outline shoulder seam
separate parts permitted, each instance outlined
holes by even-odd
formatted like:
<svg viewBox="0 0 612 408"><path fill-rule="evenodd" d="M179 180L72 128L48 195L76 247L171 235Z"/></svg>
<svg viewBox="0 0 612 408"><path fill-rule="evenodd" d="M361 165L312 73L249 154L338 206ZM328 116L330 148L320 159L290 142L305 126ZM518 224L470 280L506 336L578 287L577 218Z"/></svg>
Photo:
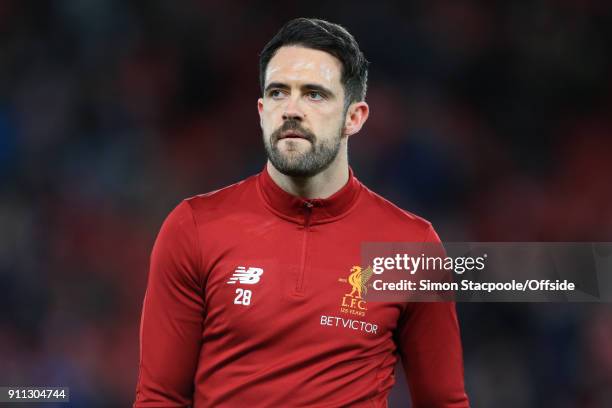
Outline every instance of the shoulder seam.
<svg viewBox="0 0 612 408"><path fill-rule="evenodd" d="M433 226L431 222L420 217L424 222L425 220L426 225L424 237L422 241L422 243L428 242L427 241L427 239L430 233L433 228Z"/></svg>
<svg viewBox="0 0 612 408"><path fill-rule="evenodd" d="M195 245L196 243L196 253L198 257L197 264L199 279L200 286L203 287L203 280L202 261L201 244L199 235L199 231L197 223L192 206L189 199L185 199L184 202L188 205L195 230L196 240Z"/></svg>
<svg viewBox="0 0 612 408"><path fill-rule="evenodd" d="M186 200L190 201L197 198L205 198L213 196L226 191L237 187L243 184L252 178L258 175L253 175L244 179L214 190L207 192L194 195L185 199Z"/></svg>
<svg viewBox="0 0 612 408"><path fill-rule="evenodd" d="M429 228L432 228L432 223L427 219L421 216L403 208L399 206L395 203L365 186L364 185L364 190L370 193L373 198L378 200L387 206L387 208L408 218L412 221L423 222L425 225L426 236Z"/></svg>

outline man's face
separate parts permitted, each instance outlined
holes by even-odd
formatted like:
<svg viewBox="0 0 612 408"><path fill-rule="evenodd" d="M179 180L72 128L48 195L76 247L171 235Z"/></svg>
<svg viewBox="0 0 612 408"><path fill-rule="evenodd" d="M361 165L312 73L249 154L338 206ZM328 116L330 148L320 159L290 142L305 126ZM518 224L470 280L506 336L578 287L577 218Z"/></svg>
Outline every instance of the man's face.
<svg viewBox="0 0 612 408"><path fill-rule="evenodd" d="M344 107L344 91L341 81L342 64L339 60L326 52L297 46L280 47L269 63L265 75L264 96L257 101L265 148L269 159L276 169L289 176L300 177L310 177L326 169L337 157L342 141L346 140L343 133L345 116Z"/></svg>

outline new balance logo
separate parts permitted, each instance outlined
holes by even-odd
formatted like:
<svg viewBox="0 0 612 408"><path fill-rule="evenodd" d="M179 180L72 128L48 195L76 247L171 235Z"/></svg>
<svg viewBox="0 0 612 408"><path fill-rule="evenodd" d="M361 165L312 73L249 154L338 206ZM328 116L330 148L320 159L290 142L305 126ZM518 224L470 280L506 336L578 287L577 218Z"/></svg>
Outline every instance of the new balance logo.
<svg viewBox="0 0 612 408"><path fill-rule="evenodd" d="M239 266L227 282L227 284L236 284L237 282L241 284L255 284L260 281L260 277L264 271L262 268L250 267L247 270L244 266Z"/></svg>

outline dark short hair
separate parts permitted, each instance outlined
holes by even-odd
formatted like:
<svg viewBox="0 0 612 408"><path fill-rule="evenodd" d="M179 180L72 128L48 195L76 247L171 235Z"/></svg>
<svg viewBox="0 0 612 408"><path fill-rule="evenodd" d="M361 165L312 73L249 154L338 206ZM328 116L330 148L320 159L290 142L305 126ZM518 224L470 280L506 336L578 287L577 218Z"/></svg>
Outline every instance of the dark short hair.
<svg viewBox="0 0 612 408"><path fill-rule="evenodd" d="M337 58L342 64L341 81L345 90L345 107L351 103L365 100L367 86L368 64L355 39L344 27L321 19L305 18L296 18L286 23L280 30L265 46L260 54L259 67L259 75L261 91L263 95L265 84L265 75L268 64L280 47L294 45L326 52Z"/></svg>

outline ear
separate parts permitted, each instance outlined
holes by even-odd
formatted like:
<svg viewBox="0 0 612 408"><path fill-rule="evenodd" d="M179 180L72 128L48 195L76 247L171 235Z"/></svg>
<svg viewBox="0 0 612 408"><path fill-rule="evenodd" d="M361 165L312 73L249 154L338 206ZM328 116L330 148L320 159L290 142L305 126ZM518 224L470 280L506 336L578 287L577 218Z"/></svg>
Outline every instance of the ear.
<svg viewBox="0 0 612 408"><path fill-rule="evenodd" d="M257 106L260 119L260 126L263 126L263 120L262 116L263 112L263 98L259 98L257 102Z"/></svg>
<svg viewBox="0 0 612 408"><path fill-rule="evenodd" d="M348 109L345 121L345 128L344 132L345 136L349 136L355 134L359 132L366 121L369 115L369 105L364 101L351 104Z"/></svg>

